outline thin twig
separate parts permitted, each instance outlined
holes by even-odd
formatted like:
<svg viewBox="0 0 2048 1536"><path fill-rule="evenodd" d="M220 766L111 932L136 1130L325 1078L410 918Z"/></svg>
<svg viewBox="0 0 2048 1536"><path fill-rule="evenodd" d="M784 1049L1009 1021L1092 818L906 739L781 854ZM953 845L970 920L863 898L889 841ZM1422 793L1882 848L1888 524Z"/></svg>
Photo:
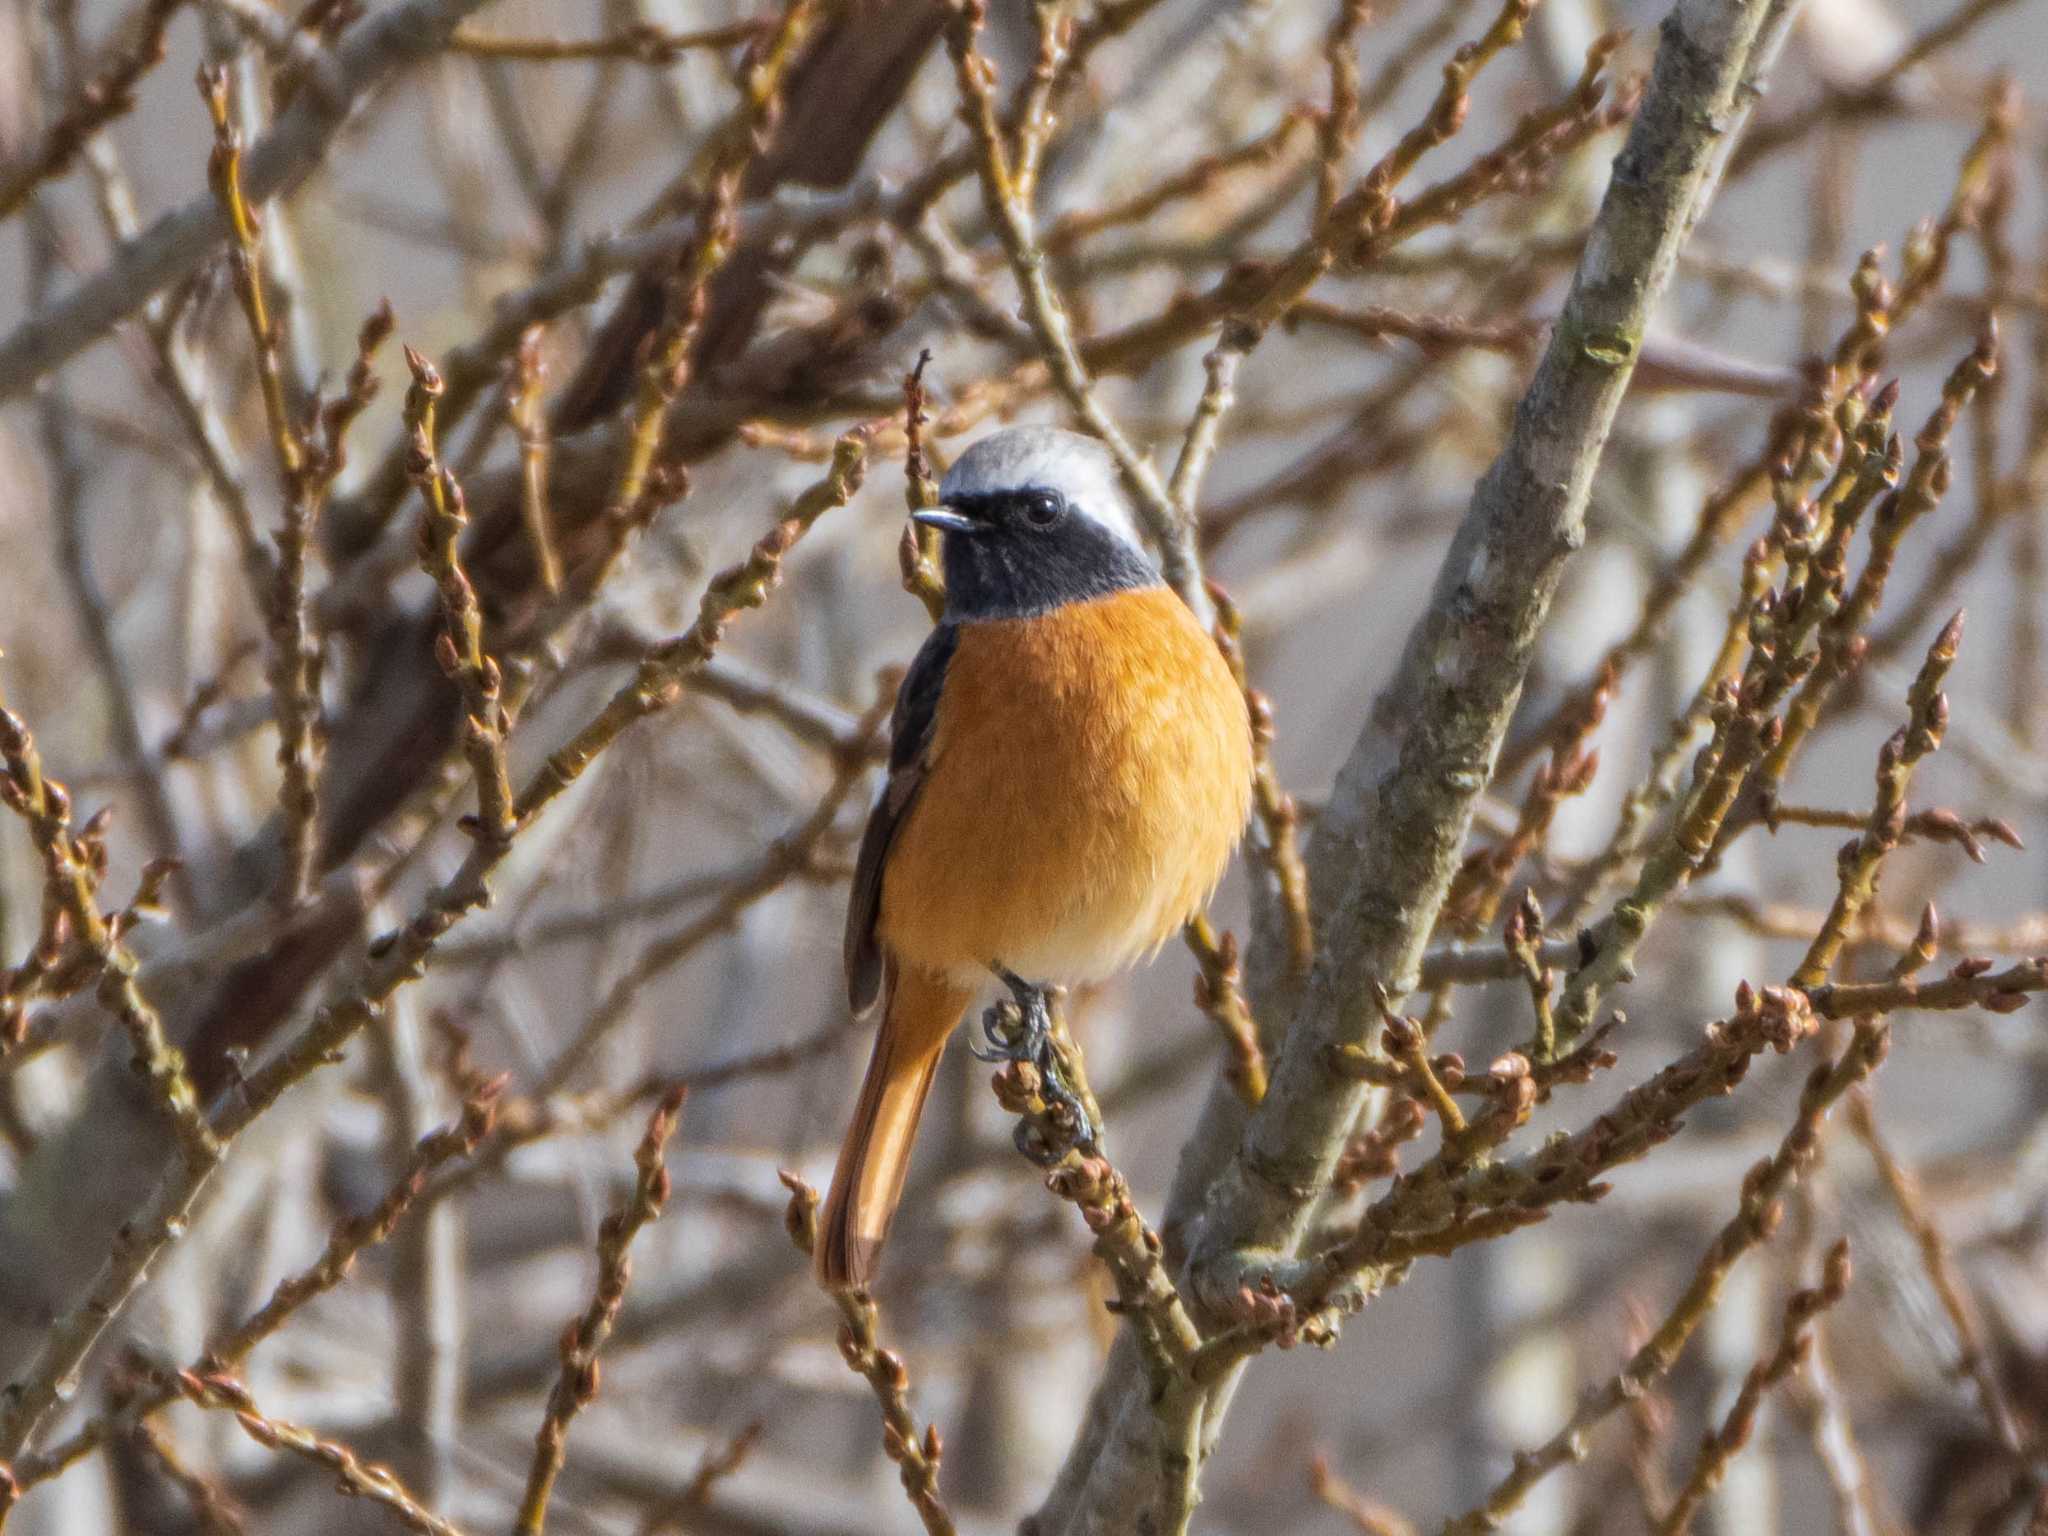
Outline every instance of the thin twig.
<svg viewBox="0 0 2048 1536"><path fill-rule="evenodd" d="M626 1204L605 1219L598 1244L599 1277L589 1305L561 1336L561 1372L549 1397L514 1528L520 1536L541 1536L553 1487L563 1464L570 1421L597 1397L600 1380L598 1357L616 1320L631 1273L629 1250L640 1229L659 1217L670 1192L670 1179L664 1163L665 1148L676 1126L685 1095L681 1089L671 1091L656 1108L635 1154L636 1184Z"/></svg>
<svg viewBox="0 0 2048 1536"><path fill-rule="evenodd" d="M956 1526L937 1489L944 1446L936 1425L927 1423L921 1432L909 1401L909 1373L900 1355L879 1343L879 1311L866 1291L854 1289L829 1292L844 1319L838 1334L838 1348L849 1369L868 1383L882 1414L882 1443L885 1454L897 1465L905 1495L930 1536L953 1536ZM779 1175L790 1195L784 1227L799 1252L808 1260L816 1245L819 1198L814 1188L786 1170Z"/></svg>
<svg viewBox="0 0 2048 1536"><path fill-rule="evenodd" d="M352 29L331 52L319 54L307 82L267 135L245 156L243 194L255 206L290 192L311 173L360 100L395 73L438 52L457 24L489 0L397 0ZM0 343L0 399L12 398L142 308L152 297L191 275L230 233L226 216L210 192L162 216L144 232L122 243L105 266L66 295L21 321Z"/></svg>
<svg viewBox="0 0 2048 1536"><path fill-rule="evenodd" d="M1749 1440L1765 1393L1789 1378L1804 1362L1812 1342L1812 1331L1822 1313L1840 1302L1850 1281L1849 1245L1843 1238L1826 1255L1821 1285L1795 1292L1785 1305L1776 1348L1749 1371L1737 1396L1718 1426L1706 1436L1691 1472L1656 1528L1657 1536L1683 1536L1705 1500L1724 1478L1728 1467Z"/></svg>
<svg viewBox="0 0 2048 1536"><path fill-rule="evenodd" d="M364 1461L351 1447L338 1440L325 1438L309 1428L264 1414L244 1385L230 1377L184 1371L176 1377L182 1396L200 1408L231 1412L244 1432L260 1445L305 1459L329 1472L342 1494L366 1499L390 1512L403 1527L422 1536L464 1536L458 1528L425 1507L388 1467Z"/></svg>

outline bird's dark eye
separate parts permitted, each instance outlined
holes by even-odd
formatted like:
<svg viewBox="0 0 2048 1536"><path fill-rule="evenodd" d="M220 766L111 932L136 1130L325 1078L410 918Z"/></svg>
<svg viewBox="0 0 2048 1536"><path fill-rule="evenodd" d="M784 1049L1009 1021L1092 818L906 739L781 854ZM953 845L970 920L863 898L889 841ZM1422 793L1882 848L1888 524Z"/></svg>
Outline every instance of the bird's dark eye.
<svg viewBox="0 0 2048 1536"><path fill-rule="evenodd" d="M1031 491L1023 497L1022 509L1025 520L1033 527L1042 529L1049 528L1059 521L1065 510L1065 502L1058 493L1050 491Z"/></svg>

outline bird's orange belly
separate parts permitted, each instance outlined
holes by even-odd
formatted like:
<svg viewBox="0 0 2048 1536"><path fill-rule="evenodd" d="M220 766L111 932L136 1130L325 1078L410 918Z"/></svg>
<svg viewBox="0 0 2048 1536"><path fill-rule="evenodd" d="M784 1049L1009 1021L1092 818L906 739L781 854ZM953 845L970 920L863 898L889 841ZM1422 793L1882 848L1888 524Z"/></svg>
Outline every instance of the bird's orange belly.
<svg viewBox="0 0 2048 1536"><path fill-rule="evenodd" d="M1155 588L1069 605L1042 617L965 624L945 678L925 781L892 846L881 899L880 938L900 961L978 985L996 963L1032 981L1080 983L1112 974L1158 946L1203 906L1227 864L1248 812L1252 764L1244 700L1210 639L1173 594Z"/></svg>

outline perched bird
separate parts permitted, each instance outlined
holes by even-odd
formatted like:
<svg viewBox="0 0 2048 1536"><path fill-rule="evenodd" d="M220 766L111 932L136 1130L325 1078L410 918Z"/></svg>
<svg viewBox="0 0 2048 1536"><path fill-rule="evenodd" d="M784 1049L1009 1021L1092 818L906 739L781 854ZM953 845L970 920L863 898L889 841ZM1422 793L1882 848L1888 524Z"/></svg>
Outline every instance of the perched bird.
<svg viewBox="0 0 2048 1536"><path fill-rule="evenodd" d="M1112 457L1095 439L1060 429L1025 427L999 431L968 448L943 481L940 507L913 516L942 531L946 610L904 678L894 707L889 775L865 830L852 886L844 946L850 1001L857 1015L881 1006L880 1028L822 1217L815 1258L822 1281L836 1288L868 1285L901 1195L917 1123L949 1034L992 977L1007 982L1023 1006L1027 1037L999 1054L1038 1062L1058 1094L1042 989L1103 979L1153 951L1202 908L1224 871L1249 813L1253 754L1247 704L1209 634L1161 578L1142 546Z"/></svg>

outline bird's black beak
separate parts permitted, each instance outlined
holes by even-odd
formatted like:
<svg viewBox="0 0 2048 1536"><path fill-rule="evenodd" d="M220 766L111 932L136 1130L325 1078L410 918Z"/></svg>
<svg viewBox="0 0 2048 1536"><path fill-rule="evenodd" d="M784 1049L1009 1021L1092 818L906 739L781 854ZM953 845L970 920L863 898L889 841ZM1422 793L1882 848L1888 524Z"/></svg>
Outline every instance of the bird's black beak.
<svg viewBox="0 0 2048 1536"><path fill-rule="evenodd" d="M921 525L956 533L971 534L979 531L980 525L970 518L950 508L941 507L918 510L910 514L911 520Z"/></svg>

